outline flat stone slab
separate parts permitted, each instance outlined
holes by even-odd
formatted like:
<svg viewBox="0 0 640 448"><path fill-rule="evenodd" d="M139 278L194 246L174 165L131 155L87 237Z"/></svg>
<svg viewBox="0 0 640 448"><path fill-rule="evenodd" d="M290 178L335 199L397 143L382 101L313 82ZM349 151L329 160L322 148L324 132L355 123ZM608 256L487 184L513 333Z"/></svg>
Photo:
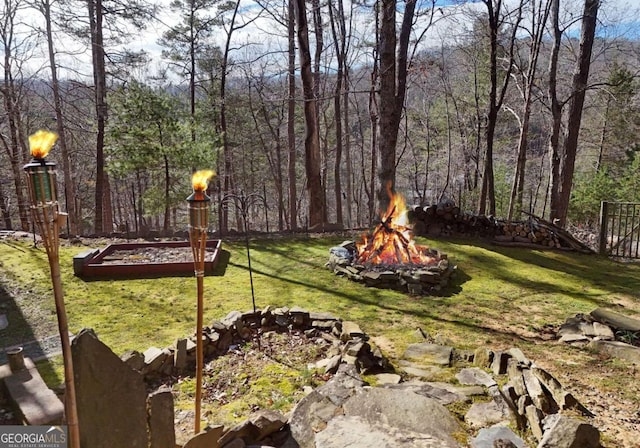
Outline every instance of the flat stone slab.
<svg viewBox="0 0 640 448"><path fill-rule="evenodd" d="M454 384L450 383L442 382L429 382L428 384L434 387L441 388L453 393L457 394L461 396L468 397L486 395L486 391L483 387L478 385L472 386L458 386Z"/></svg>
<svg viewBox="0 0 640 448"><path fill-rule="evenodd" d="M435 377L441 373L443 369L440 367L434 365L430 366L424 366L420 364L413 363L406 361L400 361L400 370L409 375L420 378L427 379L431 379Z"/></svg>
<svg viewBox="0 0 640 448"><path fill-rule="evenodd" d="M414 361L418 361L422 363L433 364L445 366L450 366L452 357L453 349L452 347L428 343L416 343L408 346L403 356L404 359Z"/></svg>
<svg viewBox="0 0 640 448"><path fill-rule="evenodd" d="M384 387L396 390L403 390L412 392L419 395L437 400L441 404L446 405L457 402L467 402L471 399L467 396L437 385L438 383L431 383L419 381L413 381L394 385L388 385Z"/></svg>
<svg viewBox="0 0 640 448"><path fill-rule="evenodd" d="M346 447L353 448L392 447L415 448L457 448L461 446L454 442L443 440L433 435L411 431L403 430L381 423L372 423L359 416L340 416L332 419L324 430L316 434L315 441L315 448L342 448Z"/></svg>
<svg viewBox="0 0 640 448"><path fill-rule="evenodd" d="M218 444L218 440L222 435L224 430L223 426L214 426L191 437L186 443L183 448L206 448L219 446Z"/></svg>
<svg viewBox="0 0 640 448"><path fill-rule="evenodd" d="M497 384L491 375L485 371L479 368L475 367L461 369L459 373L455 375L456 379L463 385L479 385L487 387L491 387Z"/></svg>
<svg viewBox="0 0 640 448"><path fill-rule="evenodd" d="M402 378L400 375L391 373L381 373L374 376L379 384L398 384L401 382Z"/></svg>
<svg viewBox="0 0 640 448"><path fill-rule="evenodd" d="M477 436L471 440L471 448L495 448L494 442L498 440L506 440L511 442L518 448L526 448L527 446L524 441L509 428L501 425L497 425L489 428L484 428L479 431Z"/></svg>
<svg viewBox="0 0 640 448"><path fill-rule="evenodd" d="M575 447L586 448L600 448L600 433L595 427L580 420L559 414L554 414L546 417L543 421L545 431L543 437L537 448L571 448Z"/></svg>
<svg viewBox="0 0 640 448"><path fill-rule="evenodd" d="M632 345L617 341L594 340L589 343L589 347L594 349L599 352L608 354L611 356L625 360L636 365L640 365L640 348Z"/></svg>
<svg viewBox="0 0 640 448"><path fill-rule="evenodd" d="M41 377L33 362L29 359L25 357L25 369L6 376L4 378L5 385L9 395L10 400L15 403L21 414L25 423L29 425L37 425L58 424L62 422L64 411L64 405L54 392L48 387Z"/></svg>
<svg viewBox="0 0 640 448"><path fill-rule="evenodd" d="M598 308L590 313L594 320L608 325L618 330L625 330L635 332L640 331L640 319L633 318L613 311L602 308Z"/></svg>
<svg viewBox="0 0 640 448"><path fill-rule="evenodd" d="M439 445L414 445L421 446L459 447L451 435L462 430L457 421L446 408L435 399L425 397L409 391L384 388L363 388L345 402L343 406L345 416L359 417L370 425L378 426L382 423L391 427L397 428L399 434L405 434L411 432L424 435L424 440L438 441ZM367 446L386 446L378 444L371 444ZM352 446L341 441L343 446ZM392 444L387 446L405 446Z"/></svg>
<svg viewBox="0 0 640 448"><path fill-rule="evenodd" d="M568 343L579 342L587 342L591 339L585 335L581 333L572 333L566 332L560 337L559 341L562 342Z"/></svg>
<svg viewBox="0 0 640 448"><path fill-rule="evenodd" d="M505 409L493 401L490 402L474 403L465 415L464 420L471 428L476 429L499 423L509 424L510 417L507 412L505 416Z"/></svg>

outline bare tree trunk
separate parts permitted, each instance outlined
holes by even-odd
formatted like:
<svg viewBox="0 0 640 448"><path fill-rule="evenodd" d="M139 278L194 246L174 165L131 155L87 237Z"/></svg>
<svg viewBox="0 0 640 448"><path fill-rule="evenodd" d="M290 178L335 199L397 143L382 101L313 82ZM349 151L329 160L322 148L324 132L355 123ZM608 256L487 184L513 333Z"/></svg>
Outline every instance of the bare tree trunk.
<svg viewBox="0 0 640 448"><path fill-rule="evenodd" d="M342 199L341 168L343 148L342 115L341 103L343 92L346 40L346 32L343 11L342 0L338 0L338 8L337 17L334 17L333 8L333 4L329 2L328 8L338 67L337 68L336 80L334 96L336 151L334 168L336 212L336 224L343 226ZM335 29L338 25L340 33ZM348 127L348 121L344 124Z"/></svg>
<svg viewBox="0 0 640 448"><path fill-rule="evenodd" d="M0 182L0 210L2 217L2 221L4 221L4 226L6 230L12 230L12 226L11 217L9 212L7 198L4 191L2 187L2 182Z"/></svg>
<svg viewBox="0 0 640 448"><path fill-rule="evenodd" d="M316 126L320 148L320 179L323 208L322 223L328 222L328 208L326 202L326 193L328 156L327 139L320 139L321 121L320 107L321 99L320 89L321 83L321 59L324 48L323 24L320 4L320 0L311 0L312 6L312 13L315 41L313 75L313 89L316 112Z"/></svg>
<svg viewBox="0 0 640 448"><path fill-rule="evenodd" d="M600 141L598 155L598 157L595 168L596 172L600 172L602 168L605 152L605 145L608 128L610 107L611 101L611 97L608 96L606 101L603 122Z"/></svg>
<svg viewBox="0 0 640 448"><path fill-rule="evenodd" d="M97 124L96 157L95 210L94 232L98 234L105 232L104 217L104 199L109 191L105 188L104 155L104 146L105 126L107 118L105 57L103 39L103 17L102 0L88 0L88 5L91 34L93 70L95 90L95 103Z"/></svg>
<svg viewBox="0 0 640 448"><path fill-rule="evenodd" d="M304 0L295 0L295 10L302 80L304 96L305 136L305 164L307 179L307 187L309 195L309 227L315 227L322 226L325 213L325 207L320 168L321 163L319 138L316 100L314 95L313 76L311 69L311 57L309 45L308 25Z"/></svg>
<svg viewBox="0 0 640 448"><path fill-rule="evenodd" d="M495 196L493 162L493 141L498 112L497 105L497 60L498 40L500 7L501 3L498 3L498 9L494 10L493 0L483 0L487 8L488 13L490 40L490 87L485 132L485 141L486 145L483 171L478 209L478 213L482 215L486 214L488 204L490 214L495 214Z"/></svg>
<svg viewBox="0 0 640 448"><path fill-rule="evenodd" d="M77 228L78 216L73 199L76 195L73 179L66 135L65 122L62 111L62 104L58 80L52 29L51 22L51 5L49 0L43 0L41 4L41 11L45 18L47 42L52 84L52 88L54 104L54 110L56 118L56 129L58 136L58 145L61 150L64 180L64 195L70 234L75 235L78 233Z"/></svg>
<svg viewBox="0 0 640 448"><path fill-rule="evenodd" d="M558 193L560 189L560 136L562 120L562 103L558 100L557 84L558 62L562 33L559 26L559 10L560 0L551 0L551 24L553 32L553 43L551 51L549 66L549 74L548 87L551 113L552 119L549 145L550 163L549 195L550 211L550 218L553 219L557 214Z"/></svg>
<svg viewBox="0 0 640 448"><path fill-rule="evenodd" d="M223 173L224 178L223 187L223 196L231 195L233 188L233 155L228 143L227 132L226 101L226 83L231 39L239 6L241 0L236 0L230 25L227 32L225 45L221 67L221 76L219 93L220 107L219 113L220 127L220 132L222 140L224 162ZM222 218L220 232L224 234L228 231L228 212L226 206L221 209ZM236 226L241 229L239 221Z"/></svg>
<svg viewBox="0 0 640 448"><path fill-rule="evenodd" d="M517 158L510 198L508 214L507 218L510 220L516 211L522 209L528 144L528 135L534 87L535 85L538 59L543 36L546 28L546 24L549 14L551 2L548 0L539 0L538 3L532 1L532 38L529 48L529 62L526 73L523 77L523 109L520 134L518 143Z"/></svg>
<svg viewBox="0 0 640 448"><path fill-rule="evenodd" d="M450 181L451 172L452 152L452 139L451 122L449 104L448 93L445 92L445 107L446 119L447 141L447 164L445 180L441 192L439 196L438 201L440 201L444 198L449 187Z"/></svg>
<svg viewBox="0 0 640 448"><path fill-rule="evenodd" d="M557 197L555 212L551 219L558 219L558 225L562 227L566 226L575 165L582 114L591 62L591 57L594 41L597 22L597 16L600 0L585 0L578 58L572 82L572 95L569 102L567 129L567 134L565 139L560 168L560 174L561 188Z"/></svg>
<svg viewBox="0 0 640 448"><path fill-rule="evenodd" d="M343 94L343 120L346 132L344 134L344 146L347 182L346 187L347 215L347 226L351 229L353 226L352 208L354 199L353 190L352 178L353 176L352 167L351 144L351 134L349 130L349 103L348 70L345 66L345 76Z"/></svg>
<svg viewBox="0 0 640 448"><path fill-rule="evenodd" d="M378 121L379 113L375 89L377 82L377 61L371 75L371 81L369 97L369 111L371 130L370 136L371 156L370 185L368 189L366 187L366 179L363 171L363 181L365 181L365 192L368 197L368 221L371 226L376 216L375 209L375 201L377 162L378 158L377 152L378 144ZM362 157L364 168L364 153Z"/></svg>
<svg viewBox="0 0 640 448"><path fill-rule="evenodd" d="M29 231L28 205L24 193L22 165L24 163L16 129L17 123L15 117L15 107L13 103L13 90L12 81L8 81L3 88L3 92L4 102L7 113L9 128L9 142L5 137L0 135L4 146L9 157L13 176L15 191L18 203L18 209L21 229L24 231ZM5 69L5 75L8 70Z"/></svg>
<svg viewBox="0 0 640 448"><path fill-rule="evenodd" d="M474 150L474 165L473 178L469 180L469 191L472 191L476 189L479 181L480 171L481 152L482 132L482 116L480 106L480 91L478 83L478 68L476 63L474 63L474 106L476 122L475 130L476 138L476 142Z"/></svg>
<svg viewBox="0 0 640 448"><path fill-rule="evenodd" d="M170 177L169 160L166 154L164 156L164 165L165 185L165 189L164 193L165 197L165 205L163 223L163 230L165 233L169 230L170 222Z"/></svg>
<svg viewBox="0 0 640 448"><path fill-rule="evenodd" d="M287 122L288 167L288 186L289 214L290 218L289 225L291 230L295 231L297 228L297 200L296 153L295 130L295 95L296 91L295 78L295 7L294 0L289 0L288 5L288 99Z"/></svg>
<svg viewBox="0 0 640 448"><path fill-rule="evenodd" d="M275 149L276 153L276 158L275 167L276 171L275 175L276 189L278 208L278 230L283 231L285 227L285 217L284 194L284 182L282 168L282 145L280 131L278 127L277 132L276 145ZM267 223L267 229L268 227L268 221Z"/></svg>
<svg viewBox="0 0 640 448"><path fill-rule="evenodd" d="M195 6L194 2L190 2L189 5L190 9L189 32L189 94L190 116L191 121L190 124L192 142L196 142L196 134L195 123L196 119L195 115L196 107L196 42L195 27L196 15L194 7Z"/></svg>
<svg viewBox="0 0 640 448"><path fill-rule="evenodd" d="M406 92L407 62L408 48L416 4L415 0L408 0L405 5L403 19L398 40L396 37L396 2L392 0L382 0L380 3L381 11L379 51L380 60L379 118L378 157L379 155L378 174L379 181L377 197L380 210L386 210L389 200L387 187L393 192L395 188L396 174L396 148L399 128Z"/></svg>
<svg viewBox="0 0 640 448"><path fill-rule="evenodd" d="M379 42L379 102L377 154L378 158L378 184L377 197L378 207L380 211L386 210L390 200L387 195L387 185L391 191L395 191L396 148L398 134L399 118L396 108L397 69L396 64L396 2L392 0L382 0L379 4L381 11Z"/></svg>
<svg viewBox="0 0 640 448"><path fill-rule="evenodd" d="M508 85L513 67L514 50L518 25L522 17L522 4L524 0L521 0L517 12L517 18L511 29L509 55L509 64L499 93L498 90L498 37L503 20L502 15L502 0L483 0L487 8L489 24L490 40L490 85L489 100L485 133L486 143L486 150L478 211L480 215L486 214L487 206L491 215L495 215L496 211L494 178L493 159L493 151L495 130L497 122L498 112L501 108Z"/></svg>
<svg viewBox="0 0 640 448"><path fill-rule="evenodd" d="M104 183L103 212L104 231L110 233L113 231L113 222L114 224L113 216L112 197L111 193L110 178L107 172L104 172Z"/></svg>
<svg viewBox="0 0 640 448"><path fill-rule="evenodd" d="M14 27L14 21L18 5L12 2L5 2L5 12L2 25L2 34L4 61L4 78L0 87L3 99L9 133L8 141L1 133L0 138L7 152L11 165L21 229L25 231L29 231L29 205L24 193L22 166L25 162L20 140L20 113L18 109L18 101L16 97L16 89L12 71Z"/></svg>

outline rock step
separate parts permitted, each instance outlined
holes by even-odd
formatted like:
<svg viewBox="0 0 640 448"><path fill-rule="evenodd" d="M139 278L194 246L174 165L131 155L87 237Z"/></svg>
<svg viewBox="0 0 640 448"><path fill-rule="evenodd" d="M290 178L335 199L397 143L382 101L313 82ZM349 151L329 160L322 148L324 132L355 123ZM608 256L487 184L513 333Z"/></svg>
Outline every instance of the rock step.
<svg viewBox="0 0 640 448"><path fill-rule="evenodd" d="M29 358L24 358L24 368L16 372L12 372L8 364L0 366L0 380L3 380L8 394L9 400L15 404L25 424L30 425L45 425L62 423L64 411L64 405L58 397L46 384L40 375L33 361Z"/></svg>

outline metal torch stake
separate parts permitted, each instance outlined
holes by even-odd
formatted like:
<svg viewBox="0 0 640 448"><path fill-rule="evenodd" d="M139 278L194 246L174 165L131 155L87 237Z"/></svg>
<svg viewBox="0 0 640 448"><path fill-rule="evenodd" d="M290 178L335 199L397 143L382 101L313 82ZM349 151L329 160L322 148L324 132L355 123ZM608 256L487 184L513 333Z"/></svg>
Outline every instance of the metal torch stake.
<svg viewBox="0 0 640 448"><path fill-rule="evenodd" d="M53 288L55 304L63 357L65 384L65 412L69 435L70 448L80 448L80 440L73 366L67 318L61 279L59 259L59 229L66 219L67 214L59 212L55 191L55 178L51 181L46 177L27 171L28 176L34 176L33 181L27 182L32 202L31 208L33 221L37 223L47 254L50 267L50 272ZM42 201L40 193L46 189L45 182L51 182L49 191L50 197Z"/></svg>

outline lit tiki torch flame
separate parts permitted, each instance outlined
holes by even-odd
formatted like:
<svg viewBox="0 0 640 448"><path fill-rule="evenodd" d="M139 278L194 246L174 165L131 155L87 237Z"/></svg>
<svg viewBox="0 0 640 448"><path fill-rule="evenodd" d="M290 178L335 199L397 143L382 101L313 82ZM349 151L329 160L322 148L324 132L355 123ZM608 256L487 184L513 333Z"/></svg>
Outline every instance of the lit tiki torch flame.
<svg viewBox="0 0 640 448"><path fill-rule="evenodd" d="M187 199L189 206L189 232L190 242L193 254L195 274L197 281L197 311L196 334L196 386L195 409L195 433L200 433L201 416L202 374L204 366L202 337L203 315L203 285L205 254L207 235L210 198L206 194L209 179L214 176L214 172L210 170L196 171L192 176L193 193Z"/></svg>
<svg viewBox="0 0 640 448"><path fill-rule="evenodd" d="M24 168L30 181L28 184L32 204L44 204L57 201L55 163L44 161L46 157L57 140L59 136L55 133L41 130L29 137L30 150L33 158L31 162L23 167Z"/></svg>
<svg viewBox="0 0 640 448"><path fill-rule="evenodd" d="M51 149L58 139L58 135L55 133L43 130L40 130L35 133L29 137L29 141L31 156L35 159L43 159L47 156Z"/></svg>
<svg viewBox="0 0 640 448"><path fill-rule="evenodd" d="M391 191L390 186L386 186L390 201L388 208L382 215L380 222L371 233L364 235L361 242L356 243L357 253L357 262L361 264L386 264L390 265L405 264L427 265L434 262L435 258L430 255L428 247L417 245L413 237L404 200L400 194L395 194Z"/></svg>
<svg viewBox="0 0 640 448"><path fill-rule="evenodd" d="M59 332L61 341L64 366L65 386L65 414L69 432L70 448L80 448L80 442L76 399L73 366L67 319L61 280L59 261L59 230L66 217L65 213L60 212L57 198L56 179L56 164L52 162L46 162L45 158L57 140L57 134L41 130L29 137L30 150L33 160L24 166L31 203L32 218L37 225L41 235L48 257L55 301Z"/></svg>

